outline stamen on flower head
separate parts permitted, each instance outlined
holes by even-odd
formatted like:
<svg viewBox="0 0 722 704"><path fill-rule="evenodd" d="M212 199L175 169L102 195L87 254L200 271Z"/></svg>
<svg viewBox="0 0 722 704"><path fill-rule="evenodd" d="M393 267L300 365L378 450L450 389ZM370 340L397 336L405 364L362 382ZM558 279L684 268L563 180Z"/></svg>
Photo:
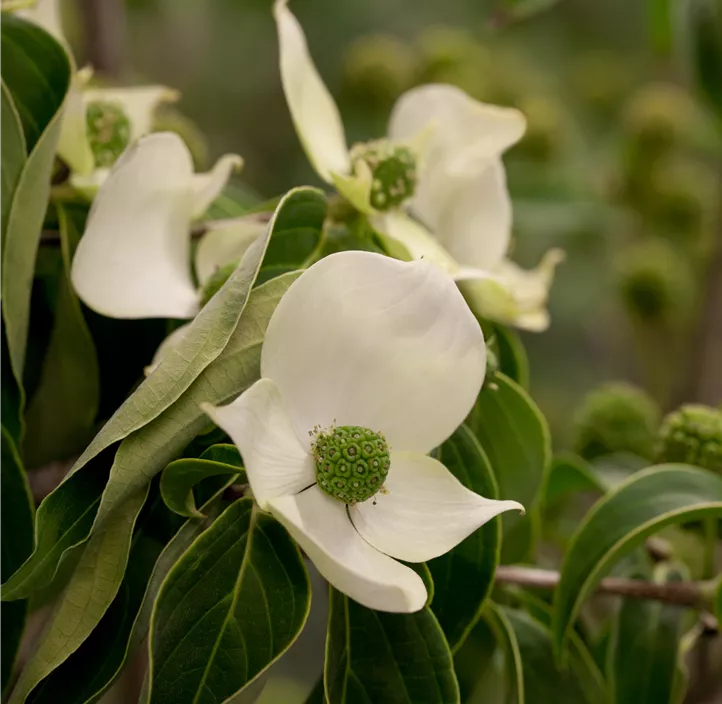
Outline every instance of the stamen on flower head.
<svg viewBox="0 0 722 704"><path fill-rule="evenodd" d="M312 451L316 466L316 476L319 487L326 493L336 499L351 505L365 501L374 495L382 488L390 467L390 454L388 445L383 435L368 429L357 426L341 426L322 431L314 429L315 440L312 446Z"/></svg>

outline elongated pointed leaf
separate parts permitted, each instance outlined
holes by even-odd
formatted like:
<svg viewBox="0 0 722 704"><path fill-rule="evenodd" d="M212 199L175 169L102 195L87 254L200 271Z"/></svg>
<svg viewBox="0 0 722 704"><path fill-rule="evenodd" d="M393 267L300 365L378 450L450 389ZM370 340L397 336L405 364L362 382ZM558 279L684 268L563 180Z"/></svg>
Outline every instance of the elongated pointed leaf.
<svg viewBox="0 0 722 704"><path fill-rule="evenodd" d="M13 440L9 432L2 426L1 492L2 505L0 514L2 545L0 567L3 575L14 572L32 551L32 541L33 503L22 464ZM4 691L9 680L17 651L24 629L27 606L25 601L2 604L1 690Z"/></svg>
<svg viewBox="0 0 722 704"><path fill-rule="evenodd" d="M492 384L486 384L466 422L481 444L491 463L499 488L499 499L515 499L524 505L528 515L507 514L502 517L503 532L502 551L502 562L514 562L524 560L531 547L531 520L540 498L550 460L551 444L548 427L546 421L530 397L518 384L502 374L496 374Z"/></svg>
<svg viewBox="0 0 722 704"><path fill-rule="evenodd" d="M516 634L505 610L492 603L488 603L483 615L484 621L488 624L504 654L507 673L508 701L512 704L525 704L526 699L525 690L524 665Z"/></svg>
<svg viewBox="0 0 722 704"><path fill-rule="evenodd" d="M308 219L321 229L325 215L325 198L316 189L295 189L283 199L265 237L256 241L225 285L196 318L189 333L109 421L76 463L70 476L53 491L38 509L36 523L36 550L8 586L17 599L46 584L66 550L76 550L88 537L93 526L99 525L115 508L178 456L191 440L207 428L208 420L199 407L200 402L221 403L229 401L259 378L260 350L268 321L282 295L298 274L290 273L276 278L250 292L268 236L277 227L296 227L299 220ZM95 486L84 492L85 503L76 506L75 513L92 519L90 524L75 525L72 533L59 528L56 507L69 503L67 494L77 490L77 484L96 482L90 476L94 469L86 464L120 438L125 438L120 445L100 504L96 503L100 493ZM231 327L228 318L228 310L238 314ZM249 302L239 308L236 296Z"/></svg>
<svg viewBox="0 0 722 704"><path fill-rule="evenodd" d="M221 510L220 498L227 485L222 486L201 506L208 518L186 521L164 547L164 537L159 530L142 530L134 537L127 569L120 588L113 602L95 629L84 643L33 692L33 704L56 704L60 691L65 704L89 704L96 701L115 681L131 652L137 650L147 635L152 607L163 581L172 567L195 539L217 518Z"/></svg>
<svg viewBox="0 0 722 704"><path fill-rule="evenodd" d="M163 499L167 507L179 515L190 518L203 518L202 514L197 508L192 489L204 479L213 476L233 477L238 482L245 482L245 473L241 467L220 462L216 462L200 458L183 458L172 462L163 470L160 486Z"/></svg>
<svg viewBox="0 0 722 704"><path fill-rule="evenodd" d="M61 123L64 100L70 86L71 64L66 52L56 40L39 27L14 16L2 13L2 78L11 95L23 128L28 155L16 183L7 218L2 251L2 309L11 364L16 379L21 384L26 352L31 289L38 244L50 190L50 180Z"/></svg>
<svg viewBox="0 0 722 704"><path fill-rule="evenodd" d="M607 667L613 704L671 704L676 700L674 696L680 643L683 632L685 611L675 606L653 601L628 599L623 602L616 619L609 647ZM688 571L672 566L662 565L655 572L655 581L661 583L682 581L689 578Z"/></svg>
<svg viewBox="0 0 722 704"><path fill-rule="evenodd" d="M509 328L497 324L488 326L491 328L489 335L493 335L495 348L499 364L499 371L520 385L523 389L528 389L530 378L529 362L525 348L517 332Z"/></svg>
<svg viewBox="0 0 722 704"><path fill-rule="evenodd" d="M575 455L565 453L554 457L546 484L543 501L545 509L552 508L559 502L576 493L581 492L605 493L607 488L603 481L596 475L591 465L584 459Z"/></svg>
<svg viewBox="0 0 722 704"><path fill-rule="evenodd" d="M11 94L3 80L1 86L1 102L0 123L2 151L1 156L0 201L0 240L4 253L5 236L10 209L17 184L27 157L27 150L21 122Z"/></svg>
<svg viewBox="0 0 722 704"><path fill-rule="evenodd" d="M438 622L429 607L412 614L395 614L373 611L358 604L331 587L324 681L328 704L358 704L372 702L376 704L454 704L459 703L459 691L450 650Z"/></svg>
<svg viewBox="0 0 722 704"><path fill-rule="evenodd" d="M100 394L98 362L93 340L87 327L79 301L70 281L70 269L73 255L80 237L80 229L84 220L84 213L78 213L58 205L63 272L60 278L54 325L44 362L39 385L29 404L26 419L27 437L24 449L27 465L32 468L43 465L50 461L71 457L81 451L92 437Z"/></svg>
<svg viewBox="0 0 722 704"><path fill-rule="evenodd" d="M230 506L212 526L194 542L170 572L160 591L151 621L150 642L150 702L175 704L182 701L225 701L251 682L285 652L301 631L310 609L310 583L298 548L280 524L254 506L252 499L241 499Z"/></svg>
<svg viewBox="0 0 722 704"><path fill-rule="evenodd" d="M479 617L484 602L493 586L495 570L499 560L500 540L500 521L496 518L483 526L446 554L428 562L435 585L432 607L453 652L458 648ZM463 424L439 449L438 458L466 487L485 497L496 499L498 491L489 461L473 433Z"/></svg>
<svg viewBox="0 0 722 704"><path fill-rule="evenodd" d="M133 528L147 495L147 486L128 500L108 522L92 538L85 547L73 575L54 606L53 612L33 655L26 665L11 695L10 704L21 704L38 684L77 650L101 620L118 592L127 565Z"/></svg>
<svg viewBox="0 0 722 704"><path fill-rule="evenodd" d="M708 471L684 465L669 464L653 467L636 474L600 500L580 525L569 546L562 566L560 583L555 592L554 607L554 644L559 655L572 623L582 603L615 562L641 544L646 537L668 524L708 517L722 517L722 477Z"/></svg>

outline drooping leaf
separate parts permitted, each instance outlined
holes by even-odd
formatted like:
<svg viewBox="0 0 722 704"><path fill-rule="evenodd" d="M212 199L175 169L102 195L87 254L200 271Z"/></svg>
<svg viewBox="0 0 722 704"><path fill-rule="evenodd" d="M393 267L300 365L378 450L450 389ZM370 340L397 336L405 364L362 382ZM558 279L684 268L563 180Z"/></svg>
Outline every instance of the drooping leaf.
<svg viewBox="0 0 722 704"><path fill-rule="evenodd" d="M1 85L0 140L2 144L1 163L0 196L0 236L2 244L2 251L4 251L6 229L11 205L15 190L27 157L27 149L20 119L12 97L3 80Z"/></svg>
<svg viewBox="0 0 722 704"><path fill-rule="evenodd" d="M450 650L437 620L429 608L410 614L398 614L379 612L365 608L331 587L324 681L327 701L333 704L458 704L459 691Z"/></svg>
<svg viewBox="0 0 722 704"><path fill-rule="evenodd" d="M152 704L185 701L225 701L250 683L284 653L301 631L310 609L310 583L298 548L280 524L254 506L252 499L241 499L230 506L210 528L196 540L171 570L161 588L152 617L149 641L150 659L149 700Z"/></svg>
<svg viewBox="0 0 722 704"><path fill-rule="evenodd" d="M13 573L32 551L33 541L33 503L24 469L12 437L2 425L2 435L1 488L0 495L2 503L0 516L1 520L0 534L2 541L0 567L3 576ZM1 607L2 625L1 672L1 685L0 690L4 692L10 677L18 647L24 630L27 607L26 600L13 603L3 603Z"/></svg>
<svg viewBox="0 0 722 704"><path fill-rule="evenodd" d="M673 704L680 640L682 636L685 611L676 606L650 600L625 599L617 615L610 643L607 662L612 704ZM655 580L662 583L682 581L689 577L686 570L667 565L660 565L660 569L655 570Z"/></svg>
<svg viewBox="0 0 722 704"><path fill-rule="evenodd" d="M543 501L545 508L553 507L560 502L571 495L581 492L605 493L607 487L595 473L591 465L582 458L568 453L564 453L554 457L551 466L548 479L546 483Z"/></svg>
<svg viewBox="0 0 722 704"><path fill-rule="evenodd" d="M496 518L483 526L446 554L428 562L435 586L432 608L445 634L452 652L456 651L479 617L483 604L493 585L500 547L500 521ZM489 461L473 433L463 424L438 450L437 458L468 488L485 497L495 499L498 491Z"/></svg>
<svg viewBox="0 0 722 704"><path fill-rule="evenodd" d="M554 644L559 655L568 633L581 605L599 581L618 559L632 551L648 536L668 524L709 517L722 517L722 477L708 471L684 465L670 464L653 467L636 474L601 499L587 515L570 542L562 567L560 582L555 592L554 605Z"/></svg>
<svg viewBox="0 0 722 704"><path fill-rule="evenodd" d="M234 481L243 483L245 479L245 473L242 468L235 465L198 458L182 458L174 461L167 465L161 476L160 488L163 499L167 507L179 515L189 518L202 518L203 514L197 509L193 489L198 483L211 476L233 477Z"/></svg>
<svg viewBox="0 0 722 704"><path fill-rule="evenodd" d="M208 420L198 405L202 402L218 404L229 401L259 377L260 350L268 321L280 298L298 274L288 273L250 291L269 234L277 228L296 227L299 221L307 219L322 227L325 214L325 199L318 190L294 189L284 198L264 237L257 240L219 293L204 307L179 345L163 358L155 371L114 415L75 464L70 476L49 495L39 509L36 521L36 550L11 582L17 599L48 582L65 551L77 549L88 537L93 526L100 524L114 508L180 455L191 440L207 428ZM54 512L43 507L63 506L69 502L65 495L78 489L73 484L93 483L93 487L83 492L85 500L82 506L76 502L75 514L85 516L82 523L74 524L74 532L59 531ZM86 464L120 438L126 438L120 443L101 502L92 468ZM229 311L239 315L228 321ZM248 301L248 305L238 303L237 297Z"/></svg>
<svg viewBox="0 0 722 704"><path fill-rule="evenodd" d="M204 460L226 464L241 469L243 468L243 462L239 450L235 445L227 443L215 443L203 451L199 458Z"/></svg>
<svg viewBox="0 0 722 704"><path fill-rule="evenodd" d="M526 704L547 704L552 701L558 704L582 704L586 702L592 703L600 700L591 699L575 668L564 668L555 663L552 645L552 634L550 629L524 611L502 607L502 611L510 624L517 644L522 665L524 688L524 697L522 701Z"/></svg>
<svg viewBox="0 0 722 704"><path fill-rule="evenodd" d="M11 694L10 704L22 704L34 688L78 649L99 623L113 601L121 585L127 564L134 525L148 493L148 485L135 493L92 537L85 547L70 580L55 604L51 615L42 635Z"/></svg>
<svg viewBox="0 0 722 704"><path fill-rule="evenodd" d="M489 459L499 486L499 499L514 499L523 504L528 515L524 516L508 513L503 516L502 562L516 562L524 559L531 548L531 519L541 498L541 492L550 460L551 444L548 426L545 419L529 396L518 384L499 372L494 378L494 383L485 385L466 422L481 444Z"/></svg>
<svg viewBox="0 0 722 704"><path fill-rule="evenodd" d="M31 468L43 465L52 460L65 459L74 455L83 449L92 436L100 395L98 363L93 340L87 327L79 301L70 279L71 261L80 236L83 215L58 205L57 210L59 222L61 249L64 270L60 278L53 330L43 366L40 382L29 404L26 418L27 434L24 450L27 464Z"/></svg>
<svg viewBox="0 0 722 704"><path fill-rule="evenodd" d="M56 40L39 27L12 15L2 14L2 78L11 96L22 124L28 156L17 180L8 213L2 252L2 307L11 365L16 379L21 383L26 353L31 288L38 244L50 190L50 180L61 123L64 100L70 86L71 64L66 52Z"/></svg>
<svg viewBox="0 0 722 704"><path fill-rule="evenodd" d="M201 506L208 518L186 521L164 547L165 531L143 528L134 536L127 569L118 593L109 608L92 633L72 655L34 690L32 698L33 704L84 704L96 701L113 684L131 653L139 648L147 635L152 607L161 585L171 568L195 539L216 519L221 510L220 498L227 485L223 485Z"/></svg>

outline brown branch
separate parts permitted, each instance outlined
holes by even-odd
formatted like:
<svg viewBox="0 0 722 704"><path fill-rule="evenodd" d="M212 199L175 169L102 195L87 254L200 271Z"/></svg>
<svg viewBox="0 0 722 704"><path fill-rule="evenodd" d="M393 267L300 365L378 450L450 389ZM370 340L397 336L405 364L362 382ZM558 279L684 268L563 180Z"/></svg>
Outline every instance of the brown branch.
<svg viewBox="0 0 722 704"><path fill-rule="evenodd" d="M680 582L660 584L645 581L613 577L608 577L599 583L595 593L658 601L680 606L702 609L708 608L709 604L700 582ZM544 590L554 590L559 583L560 577L558 572L537 568L513 566L498 566L496 573L496 582Z"/></svg>

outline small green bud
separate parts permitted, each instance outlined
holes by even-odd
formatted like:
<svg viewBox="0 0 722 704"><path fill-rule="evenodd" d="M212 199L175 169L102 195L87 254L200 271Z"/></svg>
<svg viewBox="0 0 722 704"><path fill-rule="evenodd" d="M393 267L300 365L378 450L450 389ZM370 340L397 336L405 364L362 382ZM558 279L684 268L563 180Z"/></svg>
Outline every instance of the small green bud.
<svg viewBox="0 0 722 704"><path fill-rule="evenodd" d="M377 140L354 146L351 151L352 162L355 167L358 162L364 161L372 173L372 181L370 197L371 205L377 210L383 211L399 206L413 196L417 181L416 157L408 147L400 145L395 145L385 140Z"/></svg>
<svg viewBox="0 0 722 704"><path fill-rule="evenodd" d="M204 169L208 163L208 147L205 137L195 122L171 106L164 105L158 108L154 114L153 127L153 132L169 131L177 134L182 138L192 155L195 168L199 170Z"/></svg>
<svg viewBox="0 0 722 704"><path fill-rule="evenodd" d="M95 101L88 104L86 111L87 134L97 167L102 168L108 168L114 164L117 159L129 144L131 131L130 121L121 103L101 101Z"/></svg>
<svg viewBox="0 0 722 704"><path fill-rule="evenodd" d="M235 261L218 268L209 278L202 289L201 296L201 306L203 306L222 288L237 266L239 262Z"/></svg>
<svg viewBox="0 0 722 704"><path fill-rule="evenodd" d="M386 35L368 35L358 39L348 48L343 73L343 86L346 93L360 104L377 108L386 108L405 91L409 89L413 83L416 59L412 50L407 44L395 37Z"/></svg>
<svg viewBox="0 0 722 704"><path fill-rule="evenodd" d="M316 476L319 487L327 494L338 500L351 505L365 501L373 496L382 488L390 467L390 453L388 445L383 435L368 429L356 426L331 427L328 431L316 431L316 437L312 445L312 451L316 467Z"/></svg>
<svg viewBox="0 0 722 704"><path fill-rule="evenodd" d="M626 383L610 383L602 386L587 395L575 415L574 421L576 438L575 447L579 454L589 460L602 456L615 453L630 453L649 459L653 456L656 433L660 420L660 411L657 405L644 391Z"/></svg>
<svg viewBox="0 0 722 704"><path fill-rule="evenodd" d="M666 416L660 429L657 457L659 462L682 462L722 473L722 411L712 407L690 404L681 407Z"/></svg>
<svg viewBox="0 0 722 704"><path fill-rule="evenodd" d="M646 322L651 322L674 318L687 311L694 297L695 283L689 261L684 258L670 243L657 239L648 239L629 246L622 253L617 265L617 281L622 298L630 314L637 319Z"/></svg>

